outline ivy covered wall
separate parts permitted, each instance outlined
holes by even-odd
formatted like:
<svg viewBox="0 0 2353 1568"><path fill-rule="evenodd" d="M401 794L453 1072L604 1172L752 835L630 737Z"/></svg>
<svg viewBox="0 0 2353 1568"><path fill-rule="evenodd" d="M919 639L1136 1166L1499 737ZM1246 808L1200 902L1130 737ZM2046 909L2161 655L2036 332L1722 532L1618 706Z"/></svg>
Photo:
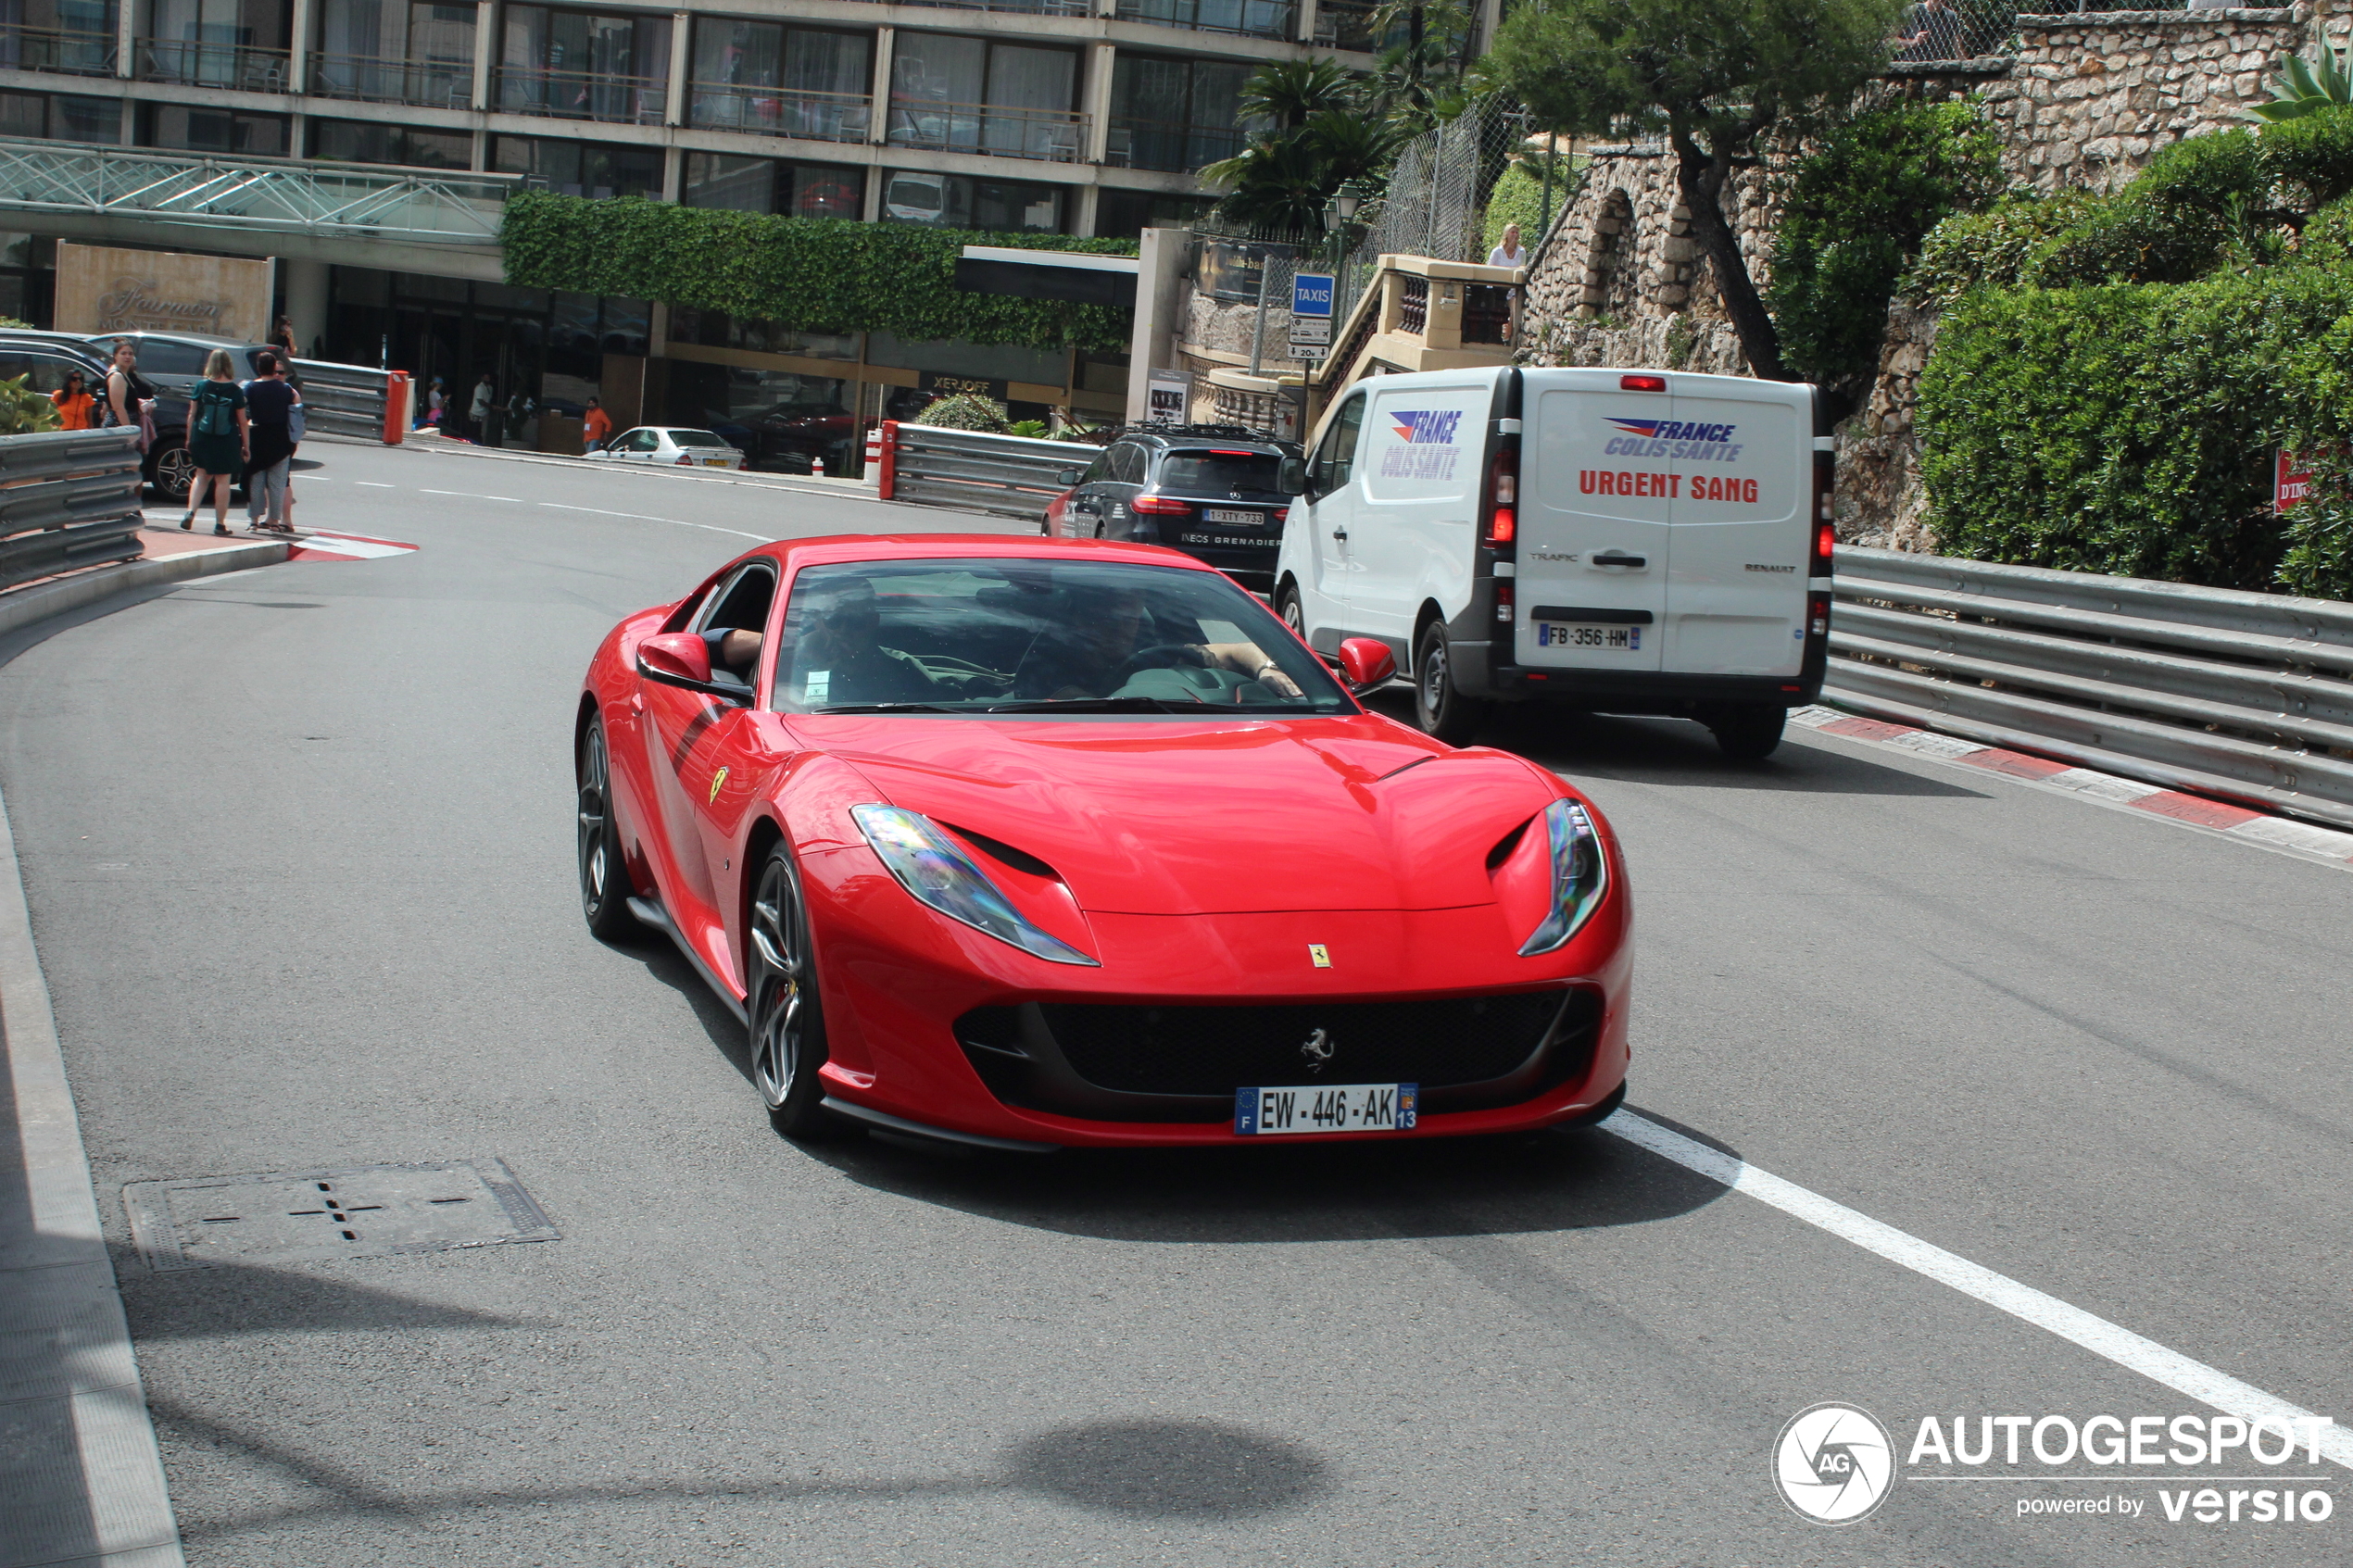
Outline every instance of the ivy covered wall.
<svg viewBox="0 0 2353 1568"><path fill-rule="evenodd" d="M1005 234L839 220L760 215L625 198L593 199L525 192L507 202L501 237L509 284L623 296L716 310L811 332L887 332L905 339L1124 352L1129 342L1130 312L1123 308L964 292L954 286L954 263L965 245L1133 256L1135 242L1030 233Z"/></svg>

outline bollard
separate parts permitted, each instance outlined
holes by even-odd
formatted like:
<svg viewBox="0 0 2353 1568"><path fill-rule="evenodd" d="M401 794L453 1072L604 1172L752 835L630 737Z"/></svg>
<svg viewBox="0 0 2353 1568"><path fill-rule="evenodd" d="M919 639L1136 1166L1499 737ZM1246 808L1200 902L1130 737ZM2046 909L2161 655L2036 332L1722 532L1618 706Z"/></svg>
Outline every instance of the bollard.
<svg viewBox="0 0 2353 1568"><path fill-rule="evenodd" d="M412 385L409 372L392 370L387 376L383 440L385 445L397 445L404 441L411 407Z"/></svg>
<svg viewBox="0 0 2353 1568"><path fill-rule="evenodd" d="M880 427L881 436L877 488L879 499L887 500L893 498L898 439L898 420L885 420Z"/></svg>
<svg viewBox="0 0 2353 1568"><path fill-rule="evenodd" d="M812 456L811 472L813 477L825 477L825 469L823 455Z"/></svg>
<svg viewBox="0 0 2353 1568"><path fill-rule="evenodd" d="M881 457L883 437L881 424L877 422L867 430L865 440L864 463L867 478L871 480L878 474Z"/></svg>

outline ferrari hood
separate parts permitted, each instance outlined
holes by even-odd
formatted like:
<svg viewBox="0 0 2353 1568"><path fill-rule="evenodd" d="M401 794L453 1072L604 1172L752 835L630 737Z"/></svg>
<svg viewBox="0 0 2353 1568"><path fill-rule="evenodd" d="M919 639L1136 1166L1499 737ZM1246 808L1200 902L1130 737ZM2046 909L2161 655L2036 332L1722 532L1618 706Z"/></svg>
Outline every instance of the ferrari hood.
<svg viewBox="0 0 2353 1568"><path fill-rule="evenodd" d="M846 717L798 721L808 740L858 769L894 804L1012 847L1052 866L1083 909L1095 912L1170 915L1320 909L1431 909L1492 902L1485 858L1502 837L1544 807L1554 793L1521 760L1495 751L1454 751L1381 720L1358 717L1223 723L924 721Z"/></svg>

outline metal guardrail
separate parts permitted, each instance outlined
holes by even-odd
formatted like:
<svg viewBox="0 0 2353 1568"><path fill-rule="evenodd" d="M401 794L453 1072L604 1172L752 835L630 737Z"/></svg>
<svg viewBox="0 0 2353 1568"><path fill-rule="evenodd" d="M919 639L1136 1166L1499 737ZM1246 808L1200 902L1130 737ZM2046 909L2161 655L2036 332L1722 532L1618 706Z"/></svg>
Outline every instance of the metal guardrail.
<svg viewBox="0 0 2353 1568"><path fill-rule="evenodd" d="M0 589L77 568L139 557L141 461L133 428L88 432L52 432L0 437Z"/></svg>
<svg viewBox="0 0 2353 1568"><path fill-rule="evenodd" d="M1946 731L2164 785L2210 794L2341 826L2353 828L2353 604L1843 546L1834 554L1834 608L1825 696L1866 715Z"/></svg>
<svg viewBox="0 0 2353 1568"><path fill-rule="evenodd" d="M1092 445L888 421L886 425L881 498L950 507L1025 519L1042 524L1047 503L1068 487L1059 481L1064 470L1087 468L1100 452Z"/></svg>
<svg viewBox="0 0 2353 1568"><path fill-rule="evenodd" d="M386 428L386 404L391 380L387 370L298 358L293 361L303 401L307 431L383 440Z"/></svg>

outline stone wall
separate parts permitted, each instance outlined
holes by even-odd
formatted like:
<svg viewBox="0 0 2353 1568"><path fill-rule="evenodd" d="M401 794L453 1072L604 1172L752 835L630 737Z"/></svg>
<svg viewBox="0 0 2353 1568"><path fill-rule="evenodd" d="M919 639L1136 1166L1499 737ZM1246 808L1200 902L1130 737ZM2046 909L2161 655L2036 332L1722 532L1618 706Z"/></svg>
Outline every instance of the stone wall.
<svg viewBox="0 0 2353 1568"><path fill-rule="evenodd" d="M2171 140L2246 124L2244 110L2271 97L2270 83L2286 56L2305 50L2316 32L2311 4L2282 8L2117 12L2018 17L2019 52L2013 59L1899 66L1880 90L1944 96L1979 93L2001 135L2006 168L2015 180L2042 191L2113 188ZM1731 374L1750 373L1689 231L1671 155L1659 146L1595 149L1584 182L1545 241L1530 274L1519 358L1523 364L1649 366ZM1934 547L1919 475L1914 389L1935 339L1935 316L1900 304L1892 312L1876 383L1868 405L1840 428L1838 513L1841 538L1903 549ZM1726 203L1754 277L1765 286L1776 220L1770 170L1749 170ZM2333 16L2321 29L2341 44L2347 22Z"/></svg>

